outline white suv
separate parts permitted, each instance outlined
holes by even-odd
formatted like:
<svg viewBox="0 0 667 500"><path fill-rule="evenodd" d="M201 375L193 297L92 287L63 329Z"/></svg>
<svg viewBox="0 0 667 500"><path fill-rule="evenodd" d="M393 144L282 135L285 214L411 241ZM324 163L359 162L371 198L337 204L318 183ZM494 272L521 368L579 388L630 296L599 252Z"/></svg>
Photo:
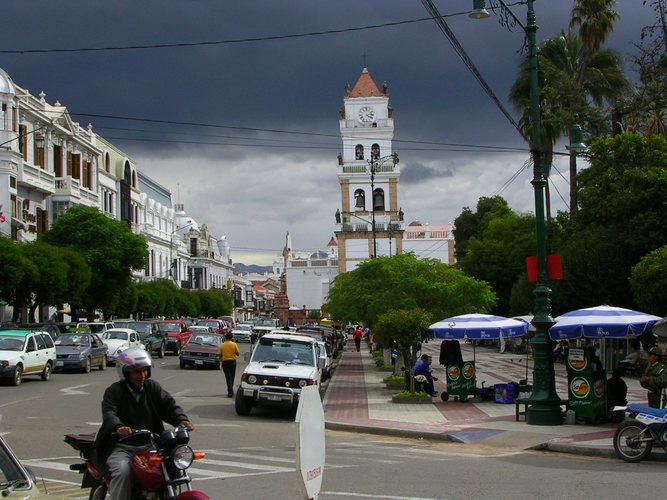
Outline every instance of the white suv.
<svg viewBox="0 0 667 500"><path fill-rule="evenodd" d="M241 416L248 416L252 408L257 405L278 406L296 409L302 387L320 384L322 366L325 362L320 360L320 349L316 341L310 337L280 333L269 333L260 338L242 375L241 382L236 394L235 405L236 413Z"/></svg>

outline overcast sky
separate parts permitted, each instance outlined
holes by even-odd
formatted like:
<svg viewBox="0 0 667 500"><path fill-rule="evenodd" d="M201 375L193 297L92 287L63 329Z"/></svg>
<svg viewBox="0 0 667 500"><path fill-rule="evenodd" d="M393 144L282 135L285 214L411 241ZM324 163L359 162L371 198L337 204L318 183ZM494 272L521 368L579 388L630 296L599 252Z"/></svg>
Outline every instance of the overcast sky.
<svg viewBox="0 0 667 500"><path fill-rule="evenodd" d="M313 250L325 247L334 231L334 212L340 205L336 157L341 148L338 117L347 81L353 86L365 65L378 85L388 82L395 123L394 149L400 156L399 200L407 222L415 219L435 225L451 223L466 205L474 209L479 197L501 194L516 211L534 211L531 167L525 168L529 155L518 133L483 91L418 0L127 0L2 0L0 27L0 65L19 86L67 106L75 121L92 126L137 161L141 170L172 191L174 203L183 203L188 214L208 226L214 236L227 235L235 262L270 264L283 247L286 231L290 232L295 250ZM473 0L436 0L435 4L469 56L502 102L517 117L506 98L522 56L523 32L511 33L499 24L497 16L475 22L467 17ZM626 55L633 53L642 27L654 23L654 13L639 0L617 0L620 19L607 45ZM535 2L539 42L568 26L572 0L542 0ZM568 189L566 159L559 159L552 175L554 210L567 208ZM84 49L178 44L174 47L119 50L57 51L53 49ZM526 20L525 4L512 7L518 18ZM523 152L499 152L491 148L524 148Z"/></svg>

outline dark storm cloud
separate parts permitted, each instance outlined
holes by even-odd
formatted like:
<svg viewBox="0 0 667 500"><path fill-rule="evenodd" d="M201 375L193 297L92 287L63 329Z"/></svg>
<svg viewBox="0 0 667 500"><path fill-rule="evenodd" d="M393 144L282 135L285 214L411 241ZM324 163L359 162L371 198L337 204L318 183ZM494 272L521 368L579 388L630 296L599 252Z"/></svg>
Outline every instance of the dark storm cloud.
<svg viewBox="0 0 667 500"><path fill-rule="evenodd" d="M175 193L180 185L181 201L193 210L191 215L214 227L214 234L228 233L232 245L280 247L285 230L263 214L284 214L285 225L291 225L295 245L313 248L328 240L333 230L331 216L341 199L336 174L336 156L340 150L338 110L343 103L345 82L355 83L365 63L377 83L388 82L396 129L394 146L401 156L403 208L435 223L454 219L462 206L474 206L478 198L502 187L528 156L527 152L508 162L507 156L478 152L461 153L457 144L486 146L525 147L523 140L482 90L432 21L420 1L344 0L317 2L310 0L139 0L92 1L88 0L4 0L0 32L0 50L112 47L154 44L183 44L211 41L231 41L223 44L151 49L28 54L0 53L0 65L18 84L36 95L44 89L48 101L66 104L76 121L94 128L144 165L148 174ZM471 9L472 0L437 1L438 9L500 100L508 107L507 96L522 57L523 33L508 33L495 16L483 21L472 21L465 15L452 15ZM632 41L638 41L641 27L654 22L652 11L637 0L619 0L617 7L622 17L608 45L625 53L633 50ZM567 28L572 1L537 1L538 41ZM240 41L257 38L346 29L342 33L258 41ZM526 205L528 175L518 179L516 205ZM144 122L80 115L76 113L160 120L173 123ZM284 206L295 206L292 197L304 203L300 221ZM202 197L217 195L240 202L232 207ZM381 28L349 31L358 27L401 22L405 23ZM525 20L525 5L514 5L518 17ZM427 179L437 185L427 192L422 187ZM195 183L207 182L206 192ZM505 193L512 204L510 188Z"/></svg>
<svg viewBox="0 0 667 500"><path fill-rule="evenodd" d="M434 179L449 177L453 177L453 173L449 169L432 167L418 163L414 163L401 168L401 183L406 184L416 184Z"/></svg>

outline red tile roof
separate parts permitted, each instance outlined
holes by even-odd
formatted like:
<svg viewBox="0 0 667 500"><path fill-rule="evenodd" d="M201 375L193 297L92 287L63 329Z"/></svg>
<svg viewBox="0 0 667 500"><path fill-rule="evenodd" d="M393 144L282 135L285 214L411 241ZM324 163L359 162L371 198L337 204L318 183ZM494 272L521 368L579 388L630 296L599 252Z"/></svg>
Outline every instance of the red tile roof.
<svg viewBox="0 0 667 500"><path fill-rule="evenodd" d="M366 67L364 68L357 82L351 92L349 96L353 98L362 97L379 97L383 95L373 80Z"/></svg>

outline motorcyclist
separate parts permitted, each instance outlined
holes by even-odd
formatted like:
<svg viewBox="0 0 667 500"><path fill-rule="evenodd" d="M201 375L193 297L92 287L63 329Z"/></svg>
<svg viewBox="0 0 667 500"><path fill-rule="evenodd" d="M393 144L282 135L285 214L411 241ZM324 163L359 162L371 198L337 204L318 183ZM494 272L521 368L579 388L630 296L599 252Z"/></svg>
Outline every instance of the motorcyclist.
<svg viewBox="0 0 667 500"><path fill-rule="evenodd" d="M179 425L192 430L193 424L171 395L161 387L159 383L151 379L152 360L149 354L142 348L130 348L121 352L117 361L117 369L120 380L109 386L105 391L102 402L102 425L96 436L95 448L99 465L106 463L111 478L109 495L112 500L125 500L131 498L132 484L132 474L130 466L131 457L144 448L116 442L112 434L115 433L119 439L130 435L134 429L147 429L155 433L161 433L164 429L163 421L175 426Z"/></svg>
<svg viewBox="0 0 667 500"><path fill-rule="evenodd" d="M648 365L643 375L640 379L640 385L644 388L648 390L648 401L649 407L656 408L661 408L661 397L662 389L667 387L667 370L664 364L660 362L660 349L657 347L652 347L648 352Z"/></svg>

